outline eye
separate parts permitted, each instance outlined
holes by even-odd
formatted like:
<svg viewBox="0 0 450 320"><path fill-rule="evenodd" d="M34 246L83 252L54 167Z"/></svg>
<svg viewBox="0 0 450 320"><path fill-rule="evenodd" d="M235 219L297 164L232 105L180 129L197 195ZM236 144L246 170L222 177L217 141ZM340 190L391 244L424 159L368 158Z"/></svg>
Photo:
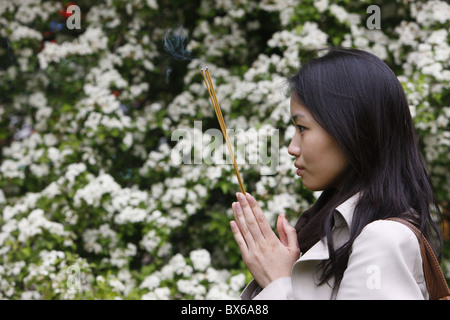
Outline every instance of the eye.
<svg viewBox="0 0 450 320"><path fill-rule="evenodd" d="M300 125L296 125L296 127L299 131L301 133L308 128L305 127Z"/></svg>

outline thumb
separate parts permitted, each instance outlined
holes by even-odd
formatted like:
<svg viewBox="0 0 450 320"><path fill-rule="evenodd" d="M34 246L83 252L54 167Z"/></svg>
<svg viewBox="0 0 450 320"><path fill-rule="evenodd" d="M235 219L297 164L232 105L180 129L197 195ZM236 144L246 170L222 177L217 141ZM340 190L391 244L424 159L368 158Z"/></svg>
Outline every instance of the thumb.
<svg viewBox="0 0 450 320"><path fill-rule="evenodd" d="M277 225L277 229L280 239L283 245L288 246L289 242L288 241L287 235L285 229L285 218L283 214L281 214L278 216Z"/></svg>
<svg viewBox="0 0 450 320"><path fill-rule="evenodd" d="M299 248L298 241L297 233L296 229L289 224L288 220L284 217L283 218L283 228L286 235L287 242L286 246L287 246L291 248Z"/></svg>

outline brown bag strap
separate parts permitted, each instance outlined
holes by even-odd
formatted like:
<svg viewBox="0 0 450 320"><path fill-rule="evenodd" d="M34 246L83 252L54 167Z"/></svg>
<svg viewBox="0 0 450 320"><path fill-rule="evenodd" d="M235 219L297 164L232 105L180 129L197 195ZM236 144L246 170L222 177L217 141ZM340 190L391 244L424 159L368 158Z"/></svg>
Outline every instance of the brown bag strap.
<svg viewBox="0 0 450 320"><path fill-rule="evenodd" d="M405 225L411 229L418 239L423 263L423 269L430 300L450 300L450 291L438 261L430 245L420 231L410 222L404 219L396 217L386 219L389 220L396 221Z"/></svg>

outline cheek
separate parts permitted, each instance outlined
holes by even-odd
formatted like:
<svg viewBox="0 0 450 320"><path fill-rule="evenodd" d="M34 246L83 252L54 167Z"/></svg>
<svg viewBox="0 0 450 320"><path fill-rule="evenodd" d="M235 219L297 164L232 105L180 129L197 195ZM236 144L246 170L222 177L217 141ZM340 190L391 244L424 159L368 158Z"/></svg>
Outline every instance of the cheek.
<svg viewBox="0 0 450 320"><path fill-rule="evenodd" d="M308 189L315 190L322 190L339 184L348 167L348 162L345 156L337 146L333 139L324 139L319 137L318 139L312 139L310 144L304 148L303 153L305 164L307 169L303 178L303 182Z"/></svg>
<svg viewBox="0 0 450 320"><path fill-rule="evenodd" d="M302 146L302 154L305 162L307 162L308 166L312 167L321 167L323 162L327 162L325 157L328 157L329 148L319 136L315 135L310 135L303 141Z"/></svg>

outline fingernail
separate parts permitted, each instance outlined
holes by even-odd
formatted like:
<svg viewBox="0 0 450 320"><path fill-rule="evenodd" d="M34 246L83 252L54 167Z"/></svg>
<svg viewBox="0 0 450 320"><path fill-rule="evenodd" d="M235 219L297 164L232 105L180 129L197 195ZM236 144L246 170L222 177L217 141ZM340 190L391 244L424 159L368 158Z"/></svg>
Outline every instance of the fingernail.
<svg viewBox="0 0 450 320"><path fill-rule="evenodd" d="M237 196L238 200L243 201L245 200L245 198L242 193L237 193Z"/></svg>

